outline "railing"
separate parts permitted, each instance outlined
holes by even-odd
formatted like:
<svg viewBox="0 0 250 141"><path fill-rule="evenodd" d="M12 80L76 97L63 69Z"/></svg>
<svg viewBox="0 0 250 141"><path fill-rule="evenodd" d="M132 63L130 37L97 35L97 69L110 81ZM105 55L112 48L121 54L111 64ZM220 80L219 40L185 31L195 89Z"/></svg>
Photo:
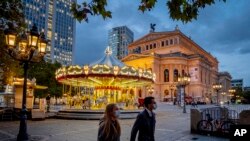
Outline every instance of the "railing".
<svg viewBox="0 0 250 141"><path fill-rule="evenodd" d="M231 110L234 110L238 112L239 113L240 113L245 110L250 110L250 105L248 104L241 104L243 105L237 104L234 104L225 106L227 108Z"/></svg>
<svg viewBox="0 0 250 141"><path fill-rule="evenodd" d="M236 110L232 110L225 107L214 107L210 108L202 109L200 113L201 117L201 120L198 122L197 127L198 133L203 134L207 134L219 136L223 136L228 137L229 135L230 130L230 126L233 125L238 124L239 118L239 114Z"/></svg>

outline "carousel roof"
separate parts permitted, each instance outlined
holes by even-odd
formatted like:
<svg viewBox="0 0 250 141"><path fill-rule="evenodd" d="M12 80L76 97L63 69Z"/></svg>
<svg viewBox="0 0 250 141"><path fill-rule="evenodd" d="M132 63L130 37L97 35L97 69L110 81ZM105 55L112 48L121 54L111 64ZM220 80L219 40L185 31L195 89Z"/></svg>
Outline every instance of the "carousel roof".
<svg viewBox="0 0 250 141"><path fill-rule="evenodd" d="M93 86L97 88L107 86L109 89L111 85L113 87L140 86L144 86L150 84L154 81L156 77L154 73L153 74L151 70L142 69L142 68L137 69L133 67L129 66L127 66L123 63L114 57L112 56L112 52L111 48L108 47L105 51L105 56L101 58L101 59L89 65L79 66L78 65L72 66L63 67L59 68L56 72L56 78L59 82L67 85L78 86Z"/></svg>
<svg viewBox="0 0 250 141"><path fill-rule="evenodd" d="M126 65L119 60L115 58L112 54L112 49L110 47L106 47L108 48L105 50L105 56L100 59L99 60L95 62L90 64L89 66L91 67L97 65L106 65L110 67L116 66L123 67Z"/></svg>

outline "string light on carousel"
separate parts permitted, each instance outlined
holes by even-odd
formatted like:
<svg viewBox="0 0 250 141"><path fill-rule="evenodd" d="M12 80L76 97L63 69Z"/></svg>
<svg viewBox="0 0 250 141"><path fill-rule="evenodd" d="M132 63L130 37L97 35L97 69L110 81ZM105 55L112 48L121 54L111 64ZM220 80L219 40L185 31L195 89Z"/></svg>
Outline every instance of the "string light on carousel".
<svg viewBox="0 0 250 141"><path fill-rule="evenodd" d="M70 66L59 68L56 72L56 80L64 85L63 91L66 96L67 94L67 107L70 108L81 109L82 107L77 104L76 100L72 102L72 97L78 96L75 98L80 100L82 105L88 101L87 107L92 110L99 109L103 109L109 103L116 103L123 109L136 109L136 102L138 97L135 92L137 88L141 89L145 88L150 85L154 82L156 77L154 73L150 70L137 69L133 67L127 66L119 60L112 56L112 50L109 46L105 51L105 56L95 62L88 65L83 65L83 67L77 66ZM87 89L93 92L87 91L83 91Z"/></svg>

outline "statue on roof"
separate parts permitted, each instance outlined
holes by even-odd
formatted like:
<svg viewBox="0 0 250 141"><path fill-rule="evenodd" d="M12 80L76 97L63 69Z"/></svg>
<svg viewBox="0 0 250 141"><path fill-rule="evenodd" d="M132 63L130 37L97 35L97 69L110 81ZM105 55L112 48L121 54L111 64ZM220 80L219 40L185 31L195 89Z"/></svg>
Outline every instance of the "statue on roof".
<svg viewBox="0 0 250 141"><path fill-rule="evenodd" d="M175 27L175 30L179 30L179 28L178 23Z"/></svg>
<svg viewBox="0 0 250 141"><path fill-rule="evenodd" d="M150 32L154 32L155 30L155 28L156 24L150 23Z"/></svg>
<svg viewBox="0 0 250 141"><path fill-rule="evenodd" d="M108 46L105 51L105 54L110 55L112 55L112 48L109 46Z"/></svg>

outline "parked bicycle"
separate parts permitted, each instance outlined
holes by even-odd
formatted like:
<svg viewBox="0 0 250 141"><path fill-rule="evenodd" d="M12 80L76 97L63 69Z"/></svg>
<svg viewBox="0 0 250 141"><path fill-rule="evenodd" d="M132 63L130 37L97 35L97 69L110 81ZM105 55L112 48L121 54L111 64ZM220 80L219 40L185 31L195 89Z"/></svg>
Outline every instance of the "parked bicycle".
<svg viewBox="0 0 250 141"><path fill-rule="evenodd" d="M223 135L228 135L230 131L230 127L231 125L235 125L236 124L224 117L220 119L213 119L209 113L208 113L206 114L207 120L202 120L198 122L197 126L198 132L203 133L209 133L207 134L211 133L216 132Z"/></svg>

